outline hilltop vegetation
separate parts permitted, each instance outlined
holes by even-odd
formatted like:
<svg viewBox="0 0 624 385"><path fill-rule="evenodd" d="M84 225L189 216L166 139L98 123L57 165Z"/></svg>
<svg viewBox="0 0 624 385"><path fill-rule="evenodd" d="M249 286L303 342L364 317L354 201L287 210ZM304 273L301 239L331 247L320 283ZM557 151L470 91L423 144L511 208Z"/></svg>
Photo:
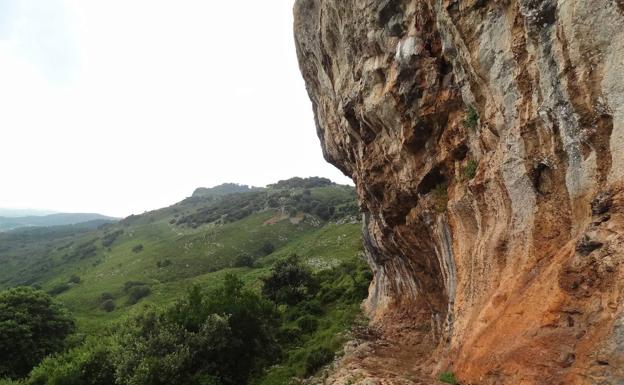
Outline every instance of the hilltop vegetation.
<svg viewBox="0 0 624 385"><path fill-rule="evenodd" d="M219 194L196 194L175 205L93 229L76 226L1 233L0 264L0 286L30 285L40 288L68 308L77 323L77 333L72 348L46 360L30 375L29 384L84 383L53 380L52 373L85 372L85 366L99 371L93 376L122 385L158 383L144 376L156 374L171 384L286 384L293 376L304 377L310 375L332 359L346 337L345 333L359 312L360 301L365 297L370 276L361 255L360 227L354 188L332 184L328 179L297 179L279 182L266 188ZM234 376L213 370L211 365L226 368L217 358L194 362L173 352L192 351L207 357L228 357L250 349L242 348L235 335L251 327L254 332L239 340L250 341L257 337L262 349L253 351L236 366L249 368ZM166 359L172 360L169 374L155 367L142 374L135 371L149 366L149 361ZM173 343L166 358L149 349L150 342L162 347L166 340ZM136 351L119 342L138 338L145 343L144 350ZM238 324L232 307L241 305L241 314L253 313L255 317ZM203 351L206 344L226 350ZM187 378L175 377L183 372Z"/></svg>

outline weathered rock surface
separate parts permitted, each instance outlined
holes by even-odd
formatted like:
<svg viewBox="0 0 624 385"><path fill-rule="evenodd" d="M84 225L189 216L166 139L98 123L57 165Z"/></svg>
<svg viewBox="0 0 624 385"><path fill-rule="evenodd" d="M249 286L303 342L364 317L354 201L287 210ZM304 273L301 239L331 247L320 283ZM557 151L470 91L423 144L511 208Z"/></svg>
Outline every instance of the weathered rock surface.
<svg viewBox="0 0 624 385"><path fill-rule="evenodd" d="M375 348L356 364L351 356L347 370L358 370L355 380L344 373L333 376L333 382L432 383L420 377L451 368L463 384L624 384L624 266L624 2L620 0L466 0L297 0L295 7L295 34L301 70L310 94L325 158L354 179L365 218L365 243L375 275L365 307L377 327L402 351L420 351L373 374ZM406 331L406 324L435 341L425 355Z"/></svg>

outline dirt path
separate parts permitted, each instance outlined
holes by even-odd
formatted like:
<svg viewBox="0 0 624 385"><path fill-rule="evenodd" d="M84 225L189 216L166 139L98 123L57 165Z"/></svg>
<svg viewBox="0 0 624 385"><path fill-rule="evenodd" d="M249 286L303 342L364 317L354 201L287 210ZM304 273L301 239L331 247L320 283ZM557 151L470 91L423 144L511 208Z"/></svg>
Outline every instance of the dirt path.
<svg viewBox="0 0 624 385"><path fill-rule="evenodd" d="M391 331L373 327L363 327L355 328L353 334L355 339L349 342L345 348L345 354L333 372L326 375L321 383L325 385L431 385L440 383L430 374L432 352L436 348L427 323L418 324L412 319L394 320Z"/></svg>

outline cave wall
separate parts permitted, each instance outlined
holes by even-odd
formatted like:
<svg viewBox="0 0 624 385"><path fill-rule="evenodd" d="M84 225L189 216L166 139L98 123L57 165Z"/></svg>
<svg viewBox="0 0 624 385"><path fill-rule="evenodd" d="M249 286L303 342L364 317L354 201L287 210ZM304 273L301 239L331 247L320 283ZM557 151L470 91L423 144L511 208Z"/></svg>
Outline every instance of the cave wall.
<svg viewBox="0 0 624 385"><path fill-rule="evenodd" d="M297 0L295 7L295 38L300 66L313 107L317 130L325 158L354 180L364 218L364 241L374 275L365 309L375 324L389 326L396 314L413 316L414 322L429 321L439 345L432 354L438 364L451 367L466 384L624 384L624 321L622 299L624 128L624 1L474 0Z"/></svg>

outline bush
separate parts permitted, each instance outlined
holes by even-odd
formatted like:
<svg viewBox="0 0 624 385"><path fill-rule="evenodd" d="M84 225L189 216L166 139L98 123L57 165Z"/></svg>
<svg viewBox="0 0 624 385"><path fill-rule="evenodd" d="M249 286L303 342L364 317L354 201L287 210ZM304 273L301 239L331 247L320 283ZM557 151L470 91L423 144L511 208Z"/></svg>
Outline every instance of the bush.
<svg viewBox="0 0 624 385"><path fill-rule="evenodd" d="M328 286L323 286L319 292L318 296L320 300L323 304L328 304L334 302L340 298L341 298L345 290L339 287L335 287L332 285L326 285Z"/></svg>
<svg viewBox="0 0 624 385"><path fill-rule="evenodd" d="M103 302L107 300L114 300L115 298L115 297L112 293L106 292L105 292L100 295L100 302Z"/></svg>
<svg viewBox="0 0 624 385"><path fill-rule="evenodd" d="M259 256L266 256L274 252L275 248L275 247L272 243L268 242L265 242L258 252Z"/></svg>
<svg viewBox="0 0 624 385"><path fill-rule="evenodd" d="M306 359L305 368L305 372L306 376L310 376L314 374L322 367L331 362L334 358L334 352L326 347L321 347L313 350L309 353Z"/></svg>
<svg viewBox="0 0 624 385"><path fill-rule="evenodd" d="M66 283L60 283L55 286L47 292L50 295L55 296L64 292L70 289L70 286Z"/></svg>
<svg viewBox="0 0 624 385"><path fill-rule="evenodd" d="M300 306L303 311L310 314L314 315L319 316L323 314L323 310L321 304L318 300L313 299L305 302Z"/></svg>
<svg viewBox="0 0 624 385"><path fill-rule="evenodd" d="M172 264L171 260L167 259L163 259L165 260L159 260L157 263L157 267L160 268L168 267L168 266L172 265Z"/></svg>
<svg viewBox="0 0 624 385"><path fill-rule="evenodd" d="M136 253L140 253L144 248L145 247L141 244L139 244L137 245L132 248L132 252Z"/></svg>
<svg viewBox="0 0 624 385"><path fill-rule="evenodd" d="M254 265L254 261L252 257L249 255L245 254L241 254L236 257L236 259L234 263L234 267L251 267Z"/></svg>
<svg viewBox="0 0 624 385"><path fill-rule="evenodd" d="M300 258L296 255L292 255L285 260L277 262L271 271L271 275L263 279L264 284L262 291L266 297L277 303L281 303L290 305L294 305L314 294L318 287L318 283L310 271L300 263Z"/></svg>
<svg viewBox="0 0 624 385"><path fill-rule="evenodd" d="M434 208L438 213L442 213L446 211L448 202L448 195L446 187L443 185L437 185L433 191L434 201Z"/></svg>
<svg viewBox="0 0 624 385"><path fill-rule="evenodd" d="M131 288L135 286L143 286L147 285L146 283L139 281L126 281L124 284L124 292L128 293Z"/></svg>
<svg viewBox="0 0 624 385"><path fill-rule="evenodd" d="M463 172L465 179L469 179L467 180L473 179L476 175L477 166L477 162L473 160L469 160L467 164L464 168Z"/></svg>
<svg viewBox="0 0 624 385"><path fill-rule="evenodd" d="M465 116L463 122L464 126L467 128L473 129L477 128L478 124L479 117L477 112L474 107L470 106L465 110Z"/></svg>
<svg viewBox="0 0 624 385"><path fill-rule="evenodd" d="M17 379L10 379L6 378L2 379L0 377L0 385L22 385L26 384L21 380Z"/></svg>
<svg viewBox="0 0 624 385"><path fill-rule="evenodd" d="M445 372L440 373L439 378L441 382L449 384L455 385L459 384L453 372L447 371Z"/></svg>
<svg viewBox="0 0 624 385"><path fill-rule="evenodd" d="M0 377L18 378L25 375L46 356L62 350L65 346L65 339L75 330L75 324L64 307L57 303L47 294L29 287L19 287L6 290L0 293Z"/></svg>
<svg viewBox="0 0 624 385"><path fill-rule="evenodd" d="M21 380L16 379L0 378L0 385L24 385L24 382Z"/></svg>
<svg viewBox="0 0 624 385"><path fill-rule="evenodd" d="M302 317L297 321L297 325L301 330L302 332L308 334L314 332L318 327L318 320L311 316L307 315Z"/></svg>
<svg viewBox="0 0 624 385"><path fill-rule="evenodd" d="M108 299L108 300L103 301L100 306L101 309L107 312L111 312L115 310L116 309L116 305L114 301L112 299Z"/></svg>
<svg viewBox="0 0 624 385"><path fill-rule="evenodd" d="M164 313L148 312L133 318L123 327L118 336L119 346L115 351L115 360L119 383L137 385L167 385L174 384L197 385L217 384L222 385L237 385L249 383L250 375L260 373L261 369L279 357L279 349L275 341L274 330L278 328L279 316L273 304L253 292L243 288L243 283L233 275L228 274L223 285L210 293L203 294L197 286L190 290L185 299L177 302Z"/></svg>
<svg viewBox="0 0 624 385"><path fill-rule="evenodd" d="M78 284L81 282L81 278L78 275L72 274L68 281L69 283Z"/></svg>
<svg viewBox="0 0 624 385"><path fill-rule="evenodd" d="M83 344L60 355L48 357L31 372L30 378L26 381L26 385L115 385L114 369L111 357L110 349L112 341L100 337L97 339L93 338L88 340Z"/></svg>
<svg viewBox="0 0 624 385"><path fill-rule="evenodd" d="M281 344L288 345L292 345L296 344L301 341L302 334L302 330L297 327L283 327L279 329L276 337Z"/></svg>
<svg viewBox="0 0 624 385"><path fill-rule="evenodd" d="M139 300L148 296L151 294L151 289L147 286L132 286L128 291L128 304L132 305L136 304Z"/></svg>
<svg viewBox="0 0 624 385"><path fill-rule="evenodd" d="M227 318L209 314L200 322L196 330L188 330L181 324L163 314L149 312L130 319L120 330L117 337L118 344L115 348L113 358L119 383L137 385L166 385L177 384L200 385L199 379L219 375L222 369L223 353L227 349L231 334Z"/></svg>

